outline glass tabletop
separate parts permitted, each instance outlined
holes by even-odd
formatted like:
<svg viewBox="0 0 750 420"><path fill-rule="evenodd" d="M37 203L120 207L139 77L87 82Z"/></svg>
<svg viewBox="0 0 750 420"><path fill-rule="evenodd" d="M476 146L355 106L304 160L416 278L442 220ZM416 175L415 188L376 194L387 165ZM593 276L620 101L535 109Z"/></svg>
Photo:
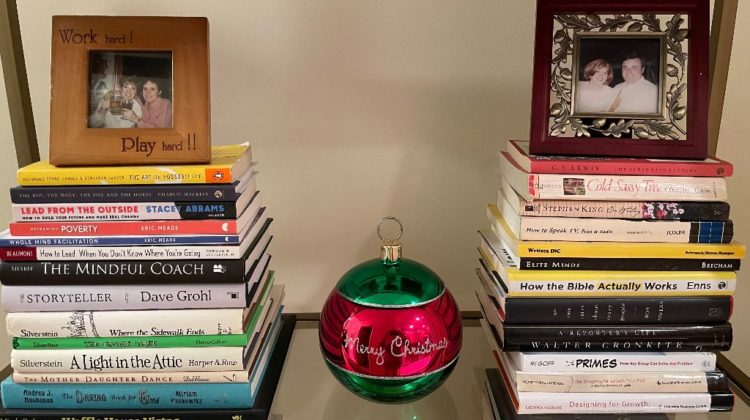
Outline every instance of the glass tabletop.
<svg viewBox="0 0 750 420"><path fill-rule="evenodd" d="M271 409L271 418L289 420L335 419L360 420L407 419L411 420L424 419L492 419L483 400L485 369L496 367L491 351L478 320L469 319L464 321L463 345L458 365L446 382L432 394L413 403L393 405L379 404L361 399L347 390L334 378L325 365L319 349L318 338L318 323L314 321L297 321ZM730 412L668 415L670 419L685 420L699 419L720 420L750 420L750 408L747 397L734 388L736 394L734 410Z"/></svg>

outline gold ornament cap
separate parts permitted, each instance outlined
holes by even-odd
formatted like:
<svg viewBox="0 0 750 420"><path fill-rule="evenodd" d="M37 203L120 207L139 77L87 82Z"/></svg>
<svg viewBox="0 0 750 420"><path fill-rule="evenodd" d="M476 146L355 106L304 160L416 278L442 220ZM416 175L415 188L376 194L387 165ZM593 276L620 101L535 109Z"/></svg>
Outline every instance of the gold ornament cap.
<svg viewBox="0 0 750 420"><path fill-rule="evenodd" d="M377 232L378 236L381 240L381 255L380 257L384 264L396 264L400 259L402 249L400 239L403 234L403 226L398 218L390 216L382 218L377 227ZM387 226L397 226L397 233L388 234L384 233L385 228L392 229ZM387 223L385 222L396 222L394 223Z"/></svg>

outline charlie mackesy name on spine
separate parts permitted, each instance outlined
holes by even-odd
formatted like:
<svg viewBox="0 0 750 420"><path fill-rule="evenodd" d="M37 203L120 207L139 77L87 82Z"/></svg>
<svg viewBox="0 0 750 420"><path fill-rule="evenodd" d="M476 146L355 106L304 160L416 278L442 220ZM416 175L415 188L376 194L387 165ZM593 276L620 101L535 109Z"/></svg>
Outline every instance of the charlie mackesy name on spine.
<svg viewBox="0 0 750 420"><path fill-rule="evenodd" d="M665 351L682 352L713 351L726 351L731 347L732 337L732 329L729 323L706 326L678 325L634 325L612 326L528 326L504 325L500 334L503 350L508 351L617 351L636 352Z"/></svg>
<svg viewBox="0 0 750 420"><path fill-rule="evenodd" d="M55 283L62 284L110 284L151 282L160 283L219 283L242 282L245 276L245 259L217 260L129 261L54 261L0 262L0 282L9 285L26 285Z"/></svg>

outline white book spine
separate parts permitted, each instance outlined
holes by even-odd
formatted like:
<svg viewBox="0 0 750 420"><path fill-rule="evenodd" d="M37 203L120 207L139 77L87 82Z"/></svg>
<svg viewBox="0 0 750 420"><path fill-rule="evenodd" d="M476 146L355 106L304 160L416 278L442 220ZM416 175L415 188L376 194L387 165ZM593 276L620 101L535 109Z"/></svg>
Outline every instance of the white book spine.
<svg viewBox="0 0 750 420"><path fill-rule="evenodd" d="M248 371L244 370L226 371L202 372L196 371L174 372L107 373L25 373L13 372L13 381L17 383L56 384L100 384L159 383L215 383L238 382L247 382L249 377Z"/></svg>
<svg viewBox="0 0 750 420"><path fill-rule="evenodd" d="M114 246L72 246L68 247L46 246L28 247L27 253L32 260L47 261L109 260L130 260L134 259L145 260L175 260L198 259L241 259L245 250L242 246L227 246L215 245L207 246L191 245L187 246L181 245L168 245L164 246L142 246L138 247Z"/></svg>
<svg viewBox="0 0 750 420"><path fill-rule="evenodd" d="M546 199L591 200L660 200L723 201L728 198L725 178L711 177L632 176L530 174L528 178L529 195L535 198Z"/></svg>
<svg viewBox="0 0 750 420"><path fill-rule="evenodd" d="M668 353L564 353L548 353L507 352L507 354L516 368L522 371L547 373L552 372L670 372L711 371L716 369L716 354L709 352Z"/></svg>
<svg viewBox="0 0 750 420"><path fill-rule="evenodd" d="M688 394L678 393L633 393L629 394L609 393L563 393L525 392L518 395L518 405L517 413L522 414L550 414L557 413L592 414L615 413L667 413L690 412L708 412L711 408L711 395L707 393L692 393Z"/></svg>
<svg viewBox="0 0 750 420"><path fill-rule="evenodd" d="M74 203L12 204L12 211L13 221L113 221L136 220L177 220L184 219L179 210L186 205L170 202L123 202L119 203ZM226 213L226 206L222 203L209 203L199 204L190 204L190 210L195 214Z"/></svg>
<svg viewBox="0 0 750 420"><path fill-rule="evenodd" d="M107 337L174 336L189 335L239 334L243 333L243 319L244 308L234 309L167 310L153 311L87 311L65 312L9 312L6 317L6 326L8 335L23 338Z"/></svg>
<svg viewBox="0 0 750 420"><path fill-rule="evenodd" d="M514 373L516 389L520 392L553 392L576 393L693 393L708 392L708 383L705 372L663 373L629 372L607 373L540 373L520 371Z"/></svg>
<svg viewBox="0 0 750 420"><path fill-rule="evenodd" d="M590 296L594 297L613 296L718 296L732 295L736 288L736 279L723 279L668 280L656 279L640 280L629 280L531 280L506 281L509 296L548 296L552 297L569 296Z"/></svg>
<svg viewBox="0 0 750 420"><path fill-rule="evenodd" d="M6 312L33 312L95 310L183 309L220 308L243 308L247 306L247 283L236 284L154 285L109 285L105 287L99 286L3 286L2 305Z"/></svg>
<svg viewBox="0 0 750 420"><path fill-rule="evenodd" d="M671 221L638 221L619 219L595 219L548 217L531 217L521 216L519 230L521 240L558 241L627 242L670 242L679 243L712 242L725 242L732 237L732 233L725 233L725 222ZM697 233L702 225L704 229Z"/></svg>
<svg viewBox="0 0 750 420"><path fill-rule="evenodd" d="M212 371L243 370L244 347L212 347L209 352L204 348L171 348L167 349L157 348L129 349L72 349L50 350L11 350L11 366L16 372L25 373L33 372L54 373L121 372L155 372Z"/></svg>

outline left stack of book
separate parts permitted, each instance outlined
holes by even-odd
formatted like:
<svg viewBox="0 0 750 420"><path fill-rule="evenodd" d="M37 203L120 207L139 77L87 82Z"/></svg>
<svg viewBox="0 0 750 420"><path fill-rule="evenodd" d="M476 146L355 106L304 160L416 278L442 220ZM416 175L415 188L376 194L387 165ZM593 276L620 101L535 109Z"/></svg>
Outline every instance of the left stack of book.
<svg viewBox="0 0 750 420"><path fill-rule="evenodd" d="M2 401L5 408L80 409L196 409L252 407L279 330L284 288L274 284L274 273L270 268L271 221L261 204L250 146L240 145L213 147L211 163L202 165L57 168L41 161L18 170L19 187L12 188L13 218L9 230L0 236L0 279L4 285L2 298L8 334L14 337L11 358L12 375L2 382Z"/></svg>

